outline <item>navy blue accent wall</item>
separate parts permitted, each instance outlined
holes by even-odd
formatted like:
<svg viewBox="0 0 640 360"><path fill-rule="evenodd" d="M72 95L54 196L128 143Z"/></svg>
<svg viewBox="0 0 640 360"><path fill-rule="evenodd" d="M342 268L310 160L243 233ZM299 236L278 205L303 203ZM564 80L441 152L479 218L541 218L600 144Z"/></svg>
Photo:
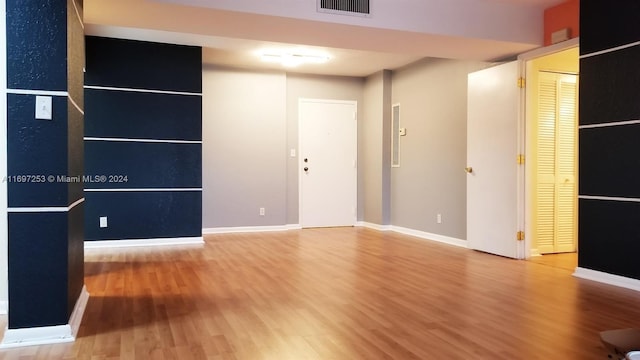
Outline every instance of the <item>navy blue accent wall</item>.
<svg viewBox="0 0 640 360"><path fill-rule="evenodd" d="M159 192L87 192L85 216L89 219L96 219L108 213L109 226L108 231L109 236L114 239L138 239L188 237L201 237L201 193L192 191L181 192L177 191L163 191ZM97 231L87 233L86 240L103 240L103 234Z"/></svg>
<svg viewBox="0 0 640 360"><path fill-rule="evenodd" d="M19 328L62 325L68 323L67 264L68 249L67 244L68 226L66 213L9 213L9 252L8 264L9 282L9 318L10 328Z"/></svg>
<svg viewBox="0 0 640 360"><path fill-rule="evenodd" d="M85 85L110 86L128 88L201 93L202 84L201 48L197 47L176 45L97 37L88 37L86 45L86 60L91 69L87 69L85 80Z"/></svg>
<svg viewBox="0 0 640 360"><path fill-rule="evenodd" d="M8 223L9 329L62 325L67 324L84 284L83 216L82 185L60 181L59 177L83 173L83 91L84 41L83 30L72 0L6 0L8 91L7 102L8 208ZM36 91L45 91L52 99L52 120L35 120Z"/></svg>
<svg viewBox="0 0 640 360"><path fill-rule="evenodd" d="M67 91L67 0L58 0L6 0L7 69L7 86L11 89L30 89Z"/></svg>
<svg viewBox="0 0 640 360"><path fill-rule="evenodd" d="M83 14L83 0L67 0L67 47L68 109L67 128L68 136L67 141L68 161L67 174L71 176L78 176L84 173L84 143L83 139L84 129L84 93L83 89L85 62L85 48L84 29L78 14ZM83 184L79 182L68 183L68 204L78 204L68 212L67 257L67 314L70 316L84 285L84 207L82 201L84 199Z"/></svg>
<svg viewBox="0 0 640 360"><path fill-rule="evenodd" d="M8 207L24 207L67 206L67 184L58 182L48 182L47 176L65 175L67 171L67 138L67 117L68 113L66 97L56 96L52 98L52 120L35 120L34 113L36 96L9 94L7 101L8 110L7 139L7 150L9 155L7 164L8 174L12 176L28 175L43 176L42 181L30 182L26 179L16 178L8 183Z"/></svg>
<svg viewBox="0 0 640 360"><path fill-rule="evenodd" d="M92 110L91 121L86 124L85 137L107 137L124 138L185 140L194 141L201 140L202 128L202 99L198 96L192 96L114 91L91 89L86 89L87 99L86 106Z"/></svg>
<svg viewBox="0 0 640 360"><path fill-rule="evenodd" d="M85 182L85 218L86 240L114 240L195 237L201 236L202 187L202 83L201 48L194 47L95 37L86 37L86 65L85 84L86 123L85 132L85 175L92 177ZM107 217L108 227L100 228L100 217Z"/></svg>
<svg viewBox="0 0 640 360"><path fill-rule="evenodd" d="M105 141L87 141L85 148L86 159L96 159L100 161L87 161L85 173L90 176L107 175L106 182L85 182L85 189L160 188L201 188L201 144L127 142ZM122 175L127 177L125 182L118 178Z"/></svg>
<svg viewBox="0 0 640 360"><path fill-rule="evenodd" d="M631 45L640 40L640 0L621 0L613 1L581 1L580 25L581 29L580 49L582 56L580 63L580 125L600 125L580 129L579 171L580 185L579 216L579 246L578 261L580 267L633 278L640 279L640 268L637 257L640 252L640 231L637 225L640 214L640 188L637 180L640 175L640 161L638 157L640 130L640 124L631 123L618 125L612 123L640 120L640 73L637 68L640 61L640 45ZM609 198L601 199L584 198L593 196Z"/></svg>

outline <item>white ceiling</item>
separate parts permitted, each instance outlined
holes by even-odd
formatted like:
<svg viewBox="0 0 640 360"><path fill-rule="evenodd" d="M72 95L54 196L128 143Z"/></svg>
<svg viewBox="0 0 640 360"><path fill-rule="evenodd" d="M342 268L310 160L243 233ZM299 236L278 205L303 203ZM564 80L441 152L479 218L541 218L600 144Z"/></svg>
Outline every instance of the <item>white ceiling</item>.
<svg viewBox="0 0 640 360"><path fill-rule="evenodd" d="M437 57L482 60L493 60L517 54L540 46L542 42L542 13L545 8L557 4L563 0L376 0L371 0L372 14L370 18L317 13L315 0L84 0L85 33L92 35L203 46L203 63L223 66L283 71L281 65L262 62L256 54L259 49L300 47L324 51L332 57L328 63L303 65L288 71L327 75L366 76L383 69L396 69L425 57Z"/></svg>

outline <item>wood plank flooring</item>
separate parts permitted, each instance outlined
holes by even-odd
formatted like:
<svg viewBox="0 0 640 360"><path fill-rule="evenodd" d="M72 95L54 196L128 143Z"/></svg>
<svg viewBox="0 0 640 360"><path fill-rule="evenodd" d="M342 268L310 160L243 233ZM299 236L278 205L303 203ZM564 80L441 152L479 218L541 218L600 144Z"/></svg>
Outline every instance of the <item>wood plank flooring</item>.
<svg viewBox="0 0 640 360"><path fill-rule="evenodd" d="M0 359L293 359L606 359L606 352L600 342L598 331L640 326L640 293L571 277L571 269L530 261L517 261L392 233L359 228L335 228L266 233L214 235L205 237L206 245L199 247L181 247L93 250L86 252L86 284L91 296L75 343L22 348L0 351Z"/></svg>

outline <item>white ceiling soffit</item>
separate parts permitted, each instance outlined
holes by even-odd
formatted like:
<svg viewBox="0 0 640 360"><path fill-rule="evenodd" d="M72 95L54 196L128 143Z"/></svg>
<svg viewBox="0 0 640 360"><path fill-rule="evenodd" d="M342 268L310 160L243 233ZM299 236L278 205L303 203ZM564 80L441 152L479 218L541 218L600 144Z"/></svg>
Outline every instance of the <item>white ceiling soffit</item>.
<svg viewBox="0 0 640 360"><path fill-rule="evenodd" d="M481 60L491 60L524 52L539 46L542 42L543 9L558 0L503 0L499 2L486 0L372 0L372 16L368 18L322 13L316 12L316 0L244 0L84 0L84 15L87 34L203 46L205 62L231 66L250 67L266 67L248 53L259 47L289 44L303 45L328 50L332 57L331 66L319 67L307 67L296 71L324 74L365 76L384 68L393 69L424 57L436 57Z"/></svg>

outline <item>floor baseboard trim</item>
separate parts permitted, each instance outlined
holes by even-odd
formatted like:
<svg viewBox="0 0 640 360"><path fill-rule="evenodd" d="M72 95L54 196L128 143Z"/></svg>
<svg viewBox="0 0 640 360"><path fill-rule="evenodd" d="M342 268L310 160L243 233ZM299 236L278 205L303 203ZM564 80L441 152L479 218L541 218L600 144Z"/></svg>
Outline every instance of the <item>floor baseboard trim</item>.
<svg viewBox="0 0 640 360"><path fill-rule="evenodd" d="M640 280L635 279L603 272L579 267L577 267L574 271L573 276L584 279L598 282L603 283L636 291L640 291Z"/></svg>
<svg viewBox="0 0 640 360"><path fill-rule="evenodd" d="M75 338L72 332L71 325L64 325L14 329L5 329L4 337L0 345L0 349L4 349L18 347L72 342L76 339Z"/></svg>
<svg viewBox="0 0 640 360"><path fill-rule="evenodd" d="M530 257L538 257L543 255L539 252L539 250L537 249L531 249L530 252Z"/></svg>
<svg viewBox="0 0 640 360"><path fill-rule="evenodd" d="M355 226L368 228L380 231L391 231L393 226L389 225L383 225L362 221L358 221Z"/></svg>
<svg viewBox="0 0 640 360"><path fill-rule="evenodd" d="M156 246L185 245L189 245L204 244L203 237L183 237L179 238L166 238L144 239L134 239L112 240L88 241L84 241L84 248L87 249L108 248L127 247Z"/></svg>
<svg viewBox="0 0 640 360"><path fill-rule="evenodd" d="M81 292L77 300L72 313L69 320L69 324L71 328L74 339L77 334L88 302L90 295L85 286L83 285Z"/></svg>
<svg viewBox="0 0 640 360"><path fill-rule="evenodd" d="M391 231L420 238L426 240L438 242L459 247L468 248L467 241L455 238L437 234L430 233L422 231L396 226L391 226Z"/></svg>
<svg viewBox="0 0 640 360"><path fill-rule="evenodd" d="M296 230L302 229L301 225L297 224L286 224L288 225L264 226L256 226L234 227L228 227L206 228L202 230L203 234L215 234L238 233L265 232Z"/></svg>
<svg viewBox="0 0 640 360"><path fill-rule="evenodd" d="M5 329L4 336L0 345L0 349L4 349L27 346L41 345L74 342L89 298L89 294L84 285L75 305L68 324L64 325L37 327L14 329Z"/></svg>

